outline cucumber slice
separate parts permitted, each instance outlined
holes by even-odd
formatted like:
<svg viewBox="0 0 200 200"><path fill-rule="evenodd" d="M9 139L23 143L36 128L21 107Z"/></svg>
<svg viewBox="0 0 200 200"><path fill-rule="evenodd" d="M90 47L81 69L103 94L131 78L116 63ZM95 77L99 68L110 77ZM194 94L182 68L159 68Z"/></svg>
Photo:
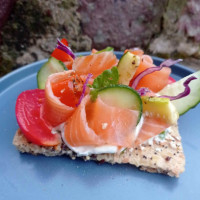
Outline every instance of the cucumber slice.
<svg viewBox="0 0 200 200"><path fill-rule="evenodd" d="M118 107L123 108L135 110L139 111L138 122L138 124L140 120L142 115L142 102L141 98L137 92L131 88L127 86L121 85L114 85L116 86L107 87L99 90L98 93L101 99L109 105Z"/></svg>
<svg viewBox="0 0 200 200"><path fill-rule="evenodd" d="M168 98L151 97L143 96L141 97L143 104L143 113L148 116L161 118L162 119L171 125L176 124L179 117L179 115L175 107Z"/></svg>
<svg viewBox="0 0 200 200"><path fill-rule="evenodd" d="M129 52L126 52L121 58L119 61L118 66L117 64L119 75L119 84L128 85L130 81L134 75L138 66L139 66L140 62L140 57Z"/></svg>
<svg viewBox="0 0 200 200"><path fill-rule="evenodd" d="M48 76L54 73L61 72L65 70L65 66L63 62L60 61L53 57L50 57L48 61L45 63L43 65L40 69L37 74L37 80L38 88L41 89L45 89L46 79L47 81Z"/></svg>
<svg viewBox="0 0 200 200"><path fill-rule="evenodd" d="M198 71L194 73L186 77L185 77L178 81L168 85L158 93L161 95L175 96L177 95L184 91L184 89L183 82L191 76L194 76L198 78L194 80L189 84L189 86L191 90L190 94L188 96L175 100L171 101L176 108L179 114L181 115L197 105L200 101L200 71Z"/></svg>

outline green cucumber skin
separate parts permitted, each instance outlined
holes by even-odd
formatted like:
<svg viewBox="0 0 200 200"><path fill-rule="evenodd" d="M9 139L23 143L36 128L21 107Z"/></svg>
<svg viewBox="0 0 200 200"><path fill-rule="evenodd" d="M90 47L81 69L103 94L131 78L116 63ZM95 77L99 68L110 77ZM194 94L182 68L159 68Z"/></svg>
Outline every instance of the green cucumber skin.
<svg viewBox="0 0 200 200"><path fill-rule="evenodd" d="M126 55L131 55L132 58L133 56L133 54L129 52L126 52L120 59L118 64L117 67L120 68L122 62L124 62L124 59L128 56ZM131 58L130 60L132 60Z"/></svg>
<svg viewBox="0 0 200 200"><path fill-rule="evenodd" d="M64 63L62 61L58 60L61 66L62 64L63 68L63 69L68 70Z"/></svg>
<svg viewBox="0 0 200 200"><path fill-rule="evenodd" d="M53 57L50 57L48 61L42 65L42 66L38 72L37 75L37 84L39 89L43 89L45 88L45 84L48 77L50 75L57 72L61 72L65 70L66 68L63 62L60 61Z"/></svg>
<svg viewBox="0 0 200 200"><path fill-rule="evenodd" d="M129 94L130 96L130 94L135 96L135 100L136 98L138 102L137 101L138 107L137 105L139 113L137 124L138 124L142 116L143 109L142 105L142 101L140 95L136 92L138 91L133 90L131 87L123 85L114 85L112 86L106 87L99 90L98 93L101 97L101 94L106 93L109 95L113 90L116 90L116 92L120 93L120 91L126 92L124 91L126 91L128 95L127 94L127 98ZM124 95L122 98L126 98ZM132 103L135 105L135 102ZM114 99L114 96L113 97Z"/></svg>
<svg viewBox="0 0 200 200"><path fill-rule="evenodd" d="M172 101L172 102L175 106L176 107L179 114L180 115L182 115L191 109L197 106L200 101L200 71L198 71L194 73L189 75L186 77L182 78L182 79L167 86L159 92L159 94L164 95L175 96L182 92L183 92L184 89L183 82L187 79L192 76L194 76L198 79L193 80L189 85L189 86L191 90L189 95L185 97Z"/></svg>
<svg viewBox="0 0 200 200"><path fill-rule="evenodd" d="M40 75L42 68L46 63L40 68L40 69L37 74L37 85L39 89L44 89L43 85L40 80Z"/></svg>

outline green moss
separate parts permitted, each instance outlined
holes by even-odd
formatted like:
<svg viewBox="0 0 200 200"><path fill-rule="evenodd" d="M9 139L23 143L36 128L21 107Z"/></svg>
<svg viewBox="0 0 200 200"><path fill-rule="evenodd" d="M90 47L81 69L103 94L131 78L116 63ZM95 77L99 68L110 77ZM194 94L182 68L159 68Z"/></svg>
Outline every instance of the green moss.
<svg viewBox="0 0 200 200"><path fill-rule="evenodd" d="M0 77L12 70L13 68L14 63L12 57L8 55L7 56L3 56L1 52L0 54Z"/></svg>
<svg viewBox="0 0 200 200"><path fill-rule="evenodd" d="M165 31L170 33L172 32L176 32L177 28L177 25L175 25L180 17L180 16L182 13L185 6L186 6L187 0L169 0L168 2L166 11L163 16L164 18L164 27Z"/></svg>
<svg viewBox="0 0 200 200"><path fill-rule="evenodd" d="M46 28L50 23L50 17L46 12L45 14L39 6L37 0L29 1L24 0L20 0L19 2L18 0L9 19L5 26L3 27L2 34L2 41L3 45L12 46L12 48L14 48L19 51L20 50L25 49L27 45L29 45L30 41L29 41L32 36L36 34L38 35L42 34L46 32Z"/></svg>
<svg viewBox="0 0 200 200"><path fill-rule="evenodd" d="M25 50L31 44L30 39L36 37L40 37L40 35L45 33L47 29L48 25L50 25L51 18L48 13L44 13L44 11L40 7L37 0L30 1L24 0L18 0L15 5L11 14L6 24L3 28L1 34L2 43L0 50L0 60L1 58L0 67L0 76L11 71L14 65L15 61L21 50Z"/></svg>
<svg viewBox="0 0 200 200"><path fill-rule="evenodd" d="M56 42L56 37L63 38L67 38L68 41L74 52L75 51L83 51L91 49L91 39L87 36L83 35L80 24L80 16L77 11L78 7L80 1L76 0L62 0L58 1L50 0L49 1L35 0L30 1L26 0L18 0L15 5L13 9L12 13L2 30L2 42L0 46L0 76L7 73L13 69L20 66L15 65L17 59L18 65L27 63L16 58L20 57L21 59L25 53L31 54L30 46L40 50L36 58L37 59L44 53L45 56L53 50L55 43L53 43L54 37Z"/></svg>
<svg viewBox="0 0 200 200"><path fill-rule="evenodd" d="M59 7L66 8L64 9L69 9L73 7L78 5L77 2L78 1L73 0L69 1L71 0L62 0L60 4L59 3Z"/></svg>

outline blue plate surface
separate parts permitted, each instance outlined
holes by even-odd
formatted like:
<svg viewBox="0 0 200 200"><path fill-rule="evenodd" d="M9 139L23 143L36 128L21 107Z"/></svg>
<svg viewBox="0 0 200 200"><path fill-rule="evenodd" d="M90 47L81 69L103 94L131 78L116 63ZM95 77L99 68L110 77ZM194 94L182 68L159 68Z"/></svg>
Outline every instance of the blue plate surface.
<svg viewBox="0 0 200 200"><path fill-rule="evenodd" d="M166 199L200 199L200 193L199 185L200 181L200 136L199 132L200 128L200 106L198 106L179 118L179 127L182 138L183 146L186 158L186 170L178 179L159 174L152 174L140 171L135 167L128 165L122 165L98 164L92 161L85 162L81 159L73 160L65 156L61 157L54 157L36 156L19 153L12 144L13 137L18 127L15 117L15 103L18 95L24 90L36 88L36 75L38 70L45 61L43 60L26 66L11 73L0 79L0 168L0 199L4 199L8 200L15 199L26 199L30 200L34 199L60 199L74 199L88 199L113 199L117 200L138 198L143 199L165 200ZM172 67L173 72L172 77L177 80L193 72L193 70L178 64ZM154 60L157 65L163 60L155 57ZM120 57L122 53L116 51L116 56ZM84 55L88 52L78 54Z"/></svg>

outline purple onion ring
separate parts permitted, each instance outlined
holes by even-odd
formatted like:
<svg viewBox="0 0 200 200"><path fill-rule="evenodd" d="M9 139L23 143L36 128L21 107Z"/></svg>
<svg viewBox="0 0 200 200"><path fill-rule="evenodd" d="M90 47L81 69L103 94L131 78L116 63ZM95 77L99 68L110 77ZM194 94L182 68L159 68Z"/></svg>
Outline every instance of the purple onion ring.
<svg viewBox="0 0 200 200"><path fill-rule="evenodd" d="M77 108L80 104L85 95L85 93L87 86L88 83L90 78L92 78L93 74L89 73L83 86L83 90L79 100L77 104L76 105Z"/></svg>
<svg viewBox="0 0 200 200"><path fill-rule="evenodd" d="M133 82L131 87L134 89L136 88L139 82L143 77L156 71L160 71L163 67L169 67L181 61L182 61L182 59L174 60L169 59L167 60L166 60L159 65L161 66L151 67L143 71L137 75Z"/></svg>
<svg viewBox="0 0 200 200"><path fill-rule="evenodd" d="M171 101L179 99L184 97L190 94L190 90L189 83L193 80L198 79L194 76L192 76L188 78L183 84L185 88L185 90L181 93L175 96L170 96L164 95L158 97L162 98L169 98Z"/></svg>
<svg viewBox="0 0 200 200"><path fill-rule="evenodd" d="M57 40L57 48L65 52L69 55L74 59L75 59L75 55L71 49L71 48L65 45L58 39Z"/></svg>
<svg viewBox="0 0 200 200"><path fill-rule="evenodd" d="M137 92L138 92L140 96L143 96L147 94L145 93L151 92L148 88L144 87L142 87L138 89Z"/></svg>

